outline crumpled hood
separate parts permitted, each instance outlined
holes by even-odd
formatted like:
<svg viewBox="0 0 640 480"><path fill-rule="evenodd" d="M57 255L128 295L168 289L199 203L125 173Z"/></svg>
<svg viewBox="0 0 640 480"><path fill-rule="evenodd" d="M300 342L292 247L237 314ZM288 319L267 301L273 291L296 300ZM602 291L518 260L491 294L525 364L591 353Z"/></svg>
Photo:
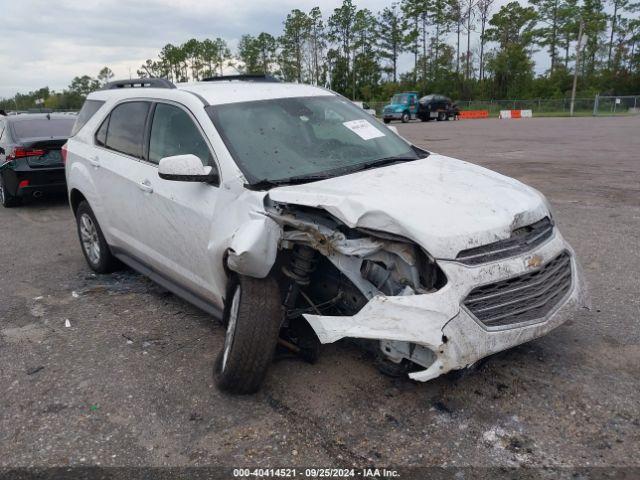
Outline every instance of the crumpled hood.
<svg viewBox="0 0 640 480"><path fill-rule="evenodd" d="M389 166L306 184L285 186L270 190L269 197L276 202L322 208L350 227L362 227L401 235L416 242L436 258L453 260L461 250L508 238L514 229L533 223L550 214L545 199L538 191L515 180L479 166L437 154L432 154L426 159Z"/></svg>

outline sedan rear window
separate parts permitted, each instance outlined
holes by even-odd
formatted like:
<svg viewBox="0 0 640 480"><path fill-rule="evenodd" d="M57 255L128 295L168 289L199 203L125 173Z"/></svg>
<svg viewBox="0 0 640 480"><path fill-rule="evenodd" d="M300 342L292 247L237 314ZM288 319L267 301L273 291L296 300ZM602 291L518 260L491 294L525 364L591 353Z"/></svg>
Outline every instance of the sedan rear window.
<svg viewBox="0 0 640 480"><path fill-rule="evenodd" d="M36 138L69 137L76 118L58 118L52 117L48 120L45 116L32 119L26 120L22 119L19 121L13 122L12 127L15 136L19 142L25 139Z"/></svg>

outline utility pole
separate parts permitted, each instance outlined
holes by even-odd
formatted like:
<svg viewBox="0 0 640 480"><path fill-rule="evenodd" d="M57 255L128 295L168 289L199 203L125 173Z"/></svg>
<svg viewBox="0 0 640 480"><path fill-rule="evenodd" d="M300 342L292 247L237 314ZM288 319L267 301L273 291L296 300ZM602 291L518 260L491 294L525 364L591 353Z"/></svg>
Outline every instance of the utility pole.
<svg viewBox="0 0 640 480"><path fill-rule="evenodd" d="M577 80L583 41L584 22L582 18L580 21L578 37L577 45L576 50L576 58L574 70L574 74L572 90L570 106L570 116L573 116L577 84Z"/></svg>

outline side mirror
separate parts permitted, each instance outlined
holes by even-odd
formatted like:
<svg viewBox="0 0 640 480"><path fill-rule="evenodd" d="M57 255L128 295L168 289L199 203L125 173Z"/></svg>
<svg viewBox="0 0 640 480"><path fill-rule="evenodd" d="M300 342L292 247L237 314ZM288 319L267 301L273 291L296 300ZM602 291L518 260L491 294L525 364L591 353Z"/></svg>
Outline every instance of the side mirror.
<svg viewBox="0 0 640 480"><path fill-rule="evenodd" d="M160 161L158 171L159 177L165 180L175 181L192 182L217 183L219 179L217 172L210 166L203 166L202 161L196 156L191 153L186 155L180 155L162 158Z"/></svg>

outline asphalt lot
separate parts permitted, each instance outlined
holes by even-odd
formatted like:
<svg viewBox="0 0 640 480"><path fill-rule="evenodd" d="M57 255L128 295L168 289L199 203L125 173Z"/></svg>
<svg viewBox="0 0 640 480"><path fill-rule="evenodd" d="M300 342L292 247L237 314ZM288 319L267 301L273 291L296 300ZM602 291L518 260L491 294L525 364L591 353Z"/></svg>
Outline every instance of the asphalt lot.
<svg viewBox="0 0 640 480"><path fill-rule="evenodd" d="M211 373L214 359L223 342L223 328L201 312L129 270L106 277L91 274L81 254L72 217L64 199L43 201L15 209L0 209L0 467L85 465L146 466L331 466L338 465L449 466L640 466L640 117L553 119L487 120L398 125L401 134L430 150L478 163L531 184L549 197L561 229L581 258L591 293L592 307L546 337L494 356L465 378L445 377L423 384L381 376L368 356L348 342L325 346L320 361L313 366L293 357L277 359L260 394L248 397L229 397L214 388Z"/></svg>

